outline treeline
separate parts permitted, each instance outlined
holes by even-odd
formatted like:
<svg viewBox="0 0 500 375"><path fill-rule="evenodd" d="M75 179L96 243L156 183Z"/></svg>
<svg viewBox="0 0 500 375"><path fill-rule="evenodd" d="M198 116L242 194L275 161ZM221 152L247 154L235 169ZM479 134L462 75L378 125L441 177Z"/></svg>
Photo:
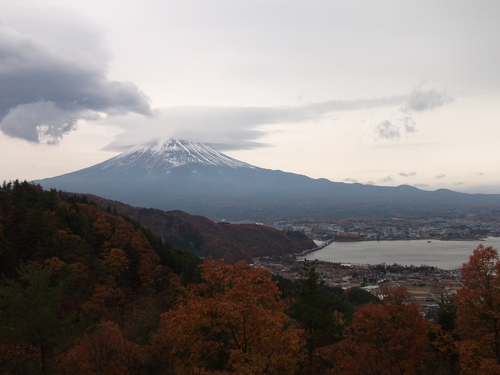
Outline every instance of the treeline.
<svg viewBox="0 0 500 375"><path fill-rule="evenodd" d="M203 263L196 255L169 245L134 221L88 202L85 198L54 191L44 191L38 186L16 181L3 184L0 193L0 269L3 276L0 285L0 374L347 374L500 374L500 263L496 249L479 247L462 269L463 287L454 299L443 298L432 323L424 320L417 305L409 302L409 294L403 289L387 290L382 301L359 289L342 290L325 286L312 264L306 264L301 279L294 281L271 275L267 270L248 267L244 261L231 264L209 258Z"/></svg>

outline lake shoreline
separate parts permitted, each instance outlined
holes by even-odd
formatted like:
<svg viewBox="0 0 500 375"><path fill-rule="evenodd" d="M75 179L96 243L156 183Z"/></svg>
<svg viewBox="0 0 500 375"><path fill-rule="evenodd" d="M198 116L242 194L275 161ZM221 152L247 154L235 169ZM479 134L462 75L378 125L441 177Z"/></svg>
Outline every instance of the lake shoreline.
<svg viewBox="0 0 500 375"><path fill-rule="evenodd" d="M342 241L332 241L318 249L312 249L297 255L297 259L329 261L333 262L363 264L378 264L383 263L419 266L420 265L429 265L444 269L453 269L458 268L467 261L479 244L500 249L500 237L487 237L489 238L451 240L434 238L413 240L412 239L396 240Z"/></svg>

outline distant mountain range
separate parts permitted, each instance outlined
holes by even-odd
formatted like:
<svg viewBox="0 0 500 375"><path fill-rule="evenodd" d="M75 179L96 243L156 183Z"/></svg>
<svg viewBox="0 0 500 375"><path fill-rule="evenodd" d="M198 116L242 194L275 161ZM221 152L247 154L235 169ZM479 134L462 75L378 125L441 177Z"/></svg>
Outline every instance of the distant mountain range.
<svg viewBox="0 0 500 375"><path fill-rule="evenodd" d="M500 214L500 194L465 194L442 189L430 192L406 185L389 187L333 182L326 179L313 179L303 175L256 167L225 155L201 143L172 139L165 142L153 141L133 148L113 158L88 168L51 178L35 181L47 189L52 188L72 192L92 194L140 207L154 208L166 211L177 210L218 219L236 220L241 219L254 220L275 219L365 217L447 217L471 214L496 215Z"/></svg>

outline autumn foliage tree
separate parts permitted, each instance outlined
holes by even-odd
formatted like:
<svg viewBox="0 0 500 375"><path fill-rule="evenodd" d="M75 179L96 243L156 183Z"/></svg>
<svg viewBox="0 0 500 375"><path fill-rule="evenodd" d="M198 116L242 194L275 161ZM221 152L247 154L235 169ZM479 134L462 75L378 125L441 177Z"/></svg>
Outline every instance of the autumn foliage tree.
<svg viewBox="0 0 500 375"><path fill-rule="evenodd" d="M406 302L410 296L408 292L402 288L386 290L382 304L372 302L364 306L354 314L351 325L345 330L345 339L339 343L322 349L317 352L333 362L332 374L365 375L420 374L424 367L424 361L427 344L427 338L428 326L420 313L418 305Z"/></svg>
<svg viewBox="0 0 500 375"><path fill-rule="evenodd" d="M108 321L102 323L96 331L90 334L83 336L78 343L65 353L61 358L62 368L69 373L79 375L107 374L109 375L130 374L139 373L143 367L147 357L146 350L142 347L125 339L119 327L116 323Z"/></svg>
<svg viewBox="0 0 500 375"><path fill-rule="evenodd" d="M455 299L458 309L458 316L457 320L458 330L461 340L459 344L460 360L462 371L468 374L500 374L500 261L497 249L480 245L469 258L469 262L465 263L461 269L463 288L458 291Z"/></svg>
<svg viewBox="0 0 500 375"><path fill-rule="evenodd" d="M222 261L214 262L210 257L202 266L202 278L204 282L190 287L187 302L175 310L169 311L161 316L160 328L153 340L153 347L157 356L169 363L172 370L179 374L226 374L230 373L245 374L289 374L294 373L302 356L304 343L301 330L294 328L284 311L285 306L280 299L280 293L269 272L258 268L250 268L243 261L232 266Z"/></svg>

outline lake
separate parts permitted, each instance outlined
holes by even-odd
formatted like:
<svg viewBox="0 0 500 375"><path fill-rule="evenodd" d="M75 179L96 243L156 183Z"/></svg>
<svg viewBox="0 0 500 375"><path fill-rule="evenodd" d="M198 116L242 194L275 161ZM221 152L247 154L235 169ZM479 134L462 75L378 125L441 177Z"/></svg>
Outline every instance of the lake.
<svg viewBox="0 0 500 375"><path fill-rule="evenodd" d="M459 268L463 263L467 262L474 249L480 244L500 249L500 237L489 237L483 240L461 241L417 240L343 242L334 242L322 249L308 254L302 258L309 260L316 259L326 261L345 263L372 264L378 264L382 263L389 264L413 265L417 266L424 265L434 266L443 269L450 269Z"/></svg>

